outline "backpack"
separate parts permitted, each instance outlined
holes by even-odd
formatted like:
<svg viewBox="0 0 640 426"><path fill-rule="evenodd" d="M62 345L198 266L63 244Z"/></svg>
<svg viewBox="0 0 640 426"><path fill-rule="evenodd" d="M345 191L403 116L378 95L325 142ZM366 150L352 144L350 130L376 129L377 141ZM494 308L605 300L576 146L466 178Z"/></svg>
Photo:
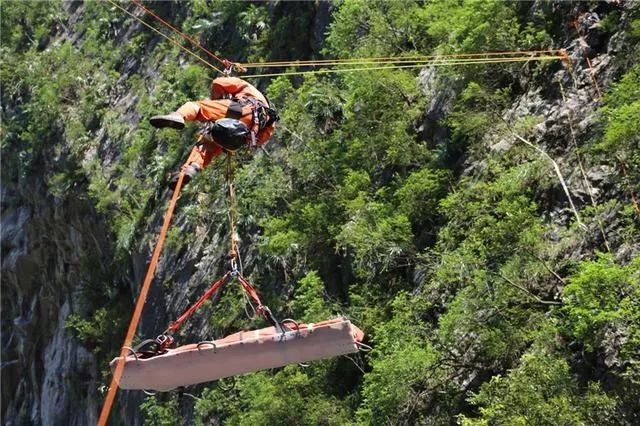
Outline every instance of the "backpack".
<svg viewBox="0 0 640 426"><path fill-rule="evenodd" d="M233 152L244 146L251 135L251 131L248 126L239 120L231 118L223 118L207 124L204 132L209 135L223 148L227 151Z"/></svg>

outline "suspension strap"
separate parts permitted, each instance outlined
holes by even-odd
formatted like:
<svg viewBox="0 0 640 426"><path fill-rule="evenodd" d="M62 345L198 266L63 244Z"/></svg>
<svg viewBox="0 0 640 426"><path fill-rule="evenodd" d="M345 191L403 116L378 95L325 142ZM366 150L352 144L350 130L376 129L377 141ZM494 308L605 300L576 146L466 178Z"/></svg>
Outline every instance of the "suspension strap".
<svg viewBox="0 0 640 426"><path fill-rule="evenodd" d="M132 341L140 320L142 311L147 297L150 286L156 270L158 261L175 208L178 197L183 183L185 171L184 165L181 170L170 202L164 218L164 222L143 283L137 300L132 318L123 344L117 361L116 368L109 387L107 395L103 404L98 422L98 426L105 426L107 422L118 388L119 382L122 376L125 365L125 360L129 352L128 347L131 347Z"/></svg>
<svg viewBox="0 0 640 426"><path fill-rule="evenodd" d="M214 282L208 290L190 307L177 319L170 324L167 329L163 334L165 335L175 333L181 326L184 321L190 316L208 299L214 294L224 285L230 281L232 275L231 272L227 272L222 278Z"/></svg>
<svg viewBox="0 0 640 426"><path fill-rule="evenodd" d="M229 254L230 266L229 270L224 276L213 283L208 290L176 320L170 323L166 330L159 336L155 340L159 351L166 350L174 341L172 334L176 333L185 321L202 306L203 303L210 298L234 277L238 280L244 291L257 306L255 311L267 320L275 328L278 333L284 333L284 329L267 306L263 305L256 289L238 270L237 264L238 250L238 243L235 228L237 212L237 203L234 182L233 153L227 153L225 181L227 185L229 226L230 230L230 250ZM180 180L178 184L182 184Z"/></svg>
<svg viewBox="0 0 640 426"><path fill-rule="evenodd" d="M221 278L213 283L209 289L190 307L176 320L172 322L161 336L168 336L176 332L187 318L191 316L201 305L234 277L238 279L244 291L257 305L256 311L279 330L281 330L280 325L271 312L268 307L263 305L255 288L242 275L237 266L238 250L238 242L236 238L236 232L235 228L237 215L237 204L234 180L233 153L227 153L225 178L227 186L229 227L230 231L230 251L228 256L230 261L230 270ZM171 343L172 339L165 341Z"/></svg>
<svg viewBox="0 0 640 426"><path fill-rule="evenodd" d="M271 325L275 327L278 332L282 333L283 331L282 327L280 323L275 317L267 306L263 305L255 288L240 274L238 274L237 278L244 290L254 301L257 304L256 311L268 321Z"/></svg>
<svg viewBox="0 0 640 426"><path fill-rule="evenodd" d="M202 304L218 291L234 277L239 281L243 289L257 305L256 311L265 318L265 319L279 330L281 330L279 322L275 318L268 307L263 305L257 292L254 286L249 283L241 274L237 272L229 271L221 278L213 283L207 291L177 319L170 324L161 336L168 336L174 333L181 327L185 320L191 316L194 312L202 306ZM169 344L174 340L170 339Z"/></svg>
<svg viewBox="0 0 640 426"><path fill-rule="evenodd" d="M254 302L258 305L257 310L259 311L263 305L256 290L242 275L238 274L237 278L244 290Z"/></svg>

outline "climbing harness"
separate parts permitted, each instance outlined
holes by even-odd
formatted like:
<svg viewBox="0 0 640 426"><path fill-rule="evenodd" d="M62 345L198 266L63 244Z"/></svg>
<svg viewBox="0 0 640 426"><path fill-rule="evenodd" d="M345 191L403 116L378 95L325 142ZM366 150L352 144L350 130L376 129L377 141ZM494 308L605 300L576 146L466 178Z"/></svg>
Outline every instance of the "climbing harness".
<svg viewBox="0 0 640 426"><path fill-rule="evenodd" d="M247 146L254 149L258 146L257 137L259 132L272 125L279 120L279 116L276 110L267 105L263 102L251 96L244 97L230 97L229 104L222 112L225 117L206 124L203 129L203 134L229 152L233 152L244 146ZM215 90L217 89L212 89L212 98L216 95ZM234 90L233 86L230 90Z"/></svg>
<svg viewBox="0 0 640 426"><path fill-rule="evenodd" d="M268 106L254 98L248 97L238 101L251 106L253 127L252 125L250 136L251 138L250 147L254 149L258 146L256 138L259 131L279 121L279 116L276 110Z"/></svg>

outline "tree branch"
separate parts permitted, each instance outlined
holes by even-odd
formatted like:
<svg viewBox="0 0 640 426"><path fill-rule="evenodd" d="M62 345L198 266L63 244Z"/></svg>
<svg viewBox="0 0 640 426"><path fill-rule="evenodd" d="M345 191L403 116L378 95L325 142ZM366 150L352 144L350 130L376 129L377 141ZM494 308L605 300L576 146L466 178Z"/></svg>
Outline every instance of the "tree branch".
<svg viewBox="0 0 640 426"><path fill-rule="evenodd" d="M504 123L511 134L519 140L534 149L548 160L550 161L565 193L570 204L572 210L578 223L581 227L586 228L580 217L580 216L574 204L569 190L564 178L556 161L548 154L543 149L524 138L515 132L510 124L503 117L498 114L499 118Z"/></svg>
<svg viewBox="0 0 640 426"><path fill-rule="evenodd" d="M562 305L562 302L552 301L547 301L543 300L536 295L531 292L527 289L519 285L503 275L498 273L497 275L501 278L507 283L517 289L525 293L536 300L539 303L546 305Z"/></svg>

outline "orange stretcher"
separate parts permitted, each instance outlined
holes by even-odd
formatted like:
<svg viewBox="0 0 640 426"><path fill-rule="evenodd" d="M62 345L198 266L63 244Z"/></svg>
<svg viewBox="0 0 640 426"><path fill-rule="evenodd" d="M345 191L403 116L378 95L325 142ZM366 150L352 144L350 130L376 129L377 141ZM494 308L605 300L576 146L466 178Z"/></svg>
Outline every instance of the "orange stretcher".
<svg viewBox="0 0 640 426"><path fill-rule="evenodd" d="M134 353L126 357L124 371L119 383L120 389L135 389L159 391L167 391L177 388L262 370L358 352L364 333L345 318L340 317L314 324L297 324L292 328L281 332L272 327L251 331L238 332L222 339L191 344L168 350L164 353L145 359ZM114 372L119 358L115 358L109 365Z"/></svg>

